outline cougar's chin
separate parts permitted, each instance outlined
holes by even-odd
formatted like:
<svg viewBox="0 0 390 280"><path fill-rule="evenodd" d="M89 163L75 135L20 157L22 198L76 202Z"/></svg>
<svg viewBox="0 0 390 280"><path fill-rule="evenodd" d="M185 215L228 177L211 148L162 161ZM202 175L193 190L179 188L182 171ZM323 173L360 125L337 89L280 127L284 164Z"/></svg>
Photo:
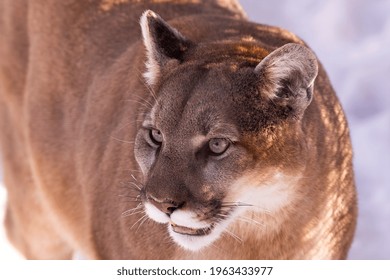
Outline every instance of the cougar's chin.
<svg viewBox="0 0 390 280"><path fill-rule="evenodd" d="M168 226L168 230L171 237L176 243L185 249L193 251L198 251L205 247L206 247L218 239L223 231L223 229L221 229L219 224L213 225L208 228L195 229L191 228L187 228L183 229L183 227L178 227L174 225L170 224Z"/></svg>
<svg viewBox="0 0 390 280"><path fill-rule="evenodd" d="M210 223L203 221L199 221L195 213L187 210L177 210L169 216L162 212L153 205L149 203L145 203L145 211L151 219L159 223L167 224L168 231L173 241L185 249L193 251L197 251L209 245L218 239L227 227L230 219L226 220L222 220L217 223Z"/></svg>

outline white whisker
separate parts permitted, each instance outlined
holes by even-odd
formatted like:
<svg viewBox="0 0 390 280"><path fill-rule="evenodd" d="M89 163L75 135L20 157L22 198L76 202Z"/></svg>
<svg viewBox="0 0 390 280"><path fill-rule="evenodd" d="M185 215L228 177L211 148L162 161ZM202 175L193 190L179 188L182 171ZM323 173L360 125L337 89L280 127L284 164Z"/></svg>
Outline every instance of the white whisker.
<svg viewBox="0 0 390 280"><path fill-rule="evenodd" d="M145 99L139 100L131 99L127 99L123 101L127 102L131 102L139 104L142 106L147 107L145 108L152 109L154 106L155 105L151 103L147 100Z"/></svg>
<svg viewBox="0 0 390 280"><path fill-rule="evenodd" d="M119 142L130 144L134 144L136 142L134 141L129 141L121 139L119 139L113 136L110 136L111 138Z"/></svg>
<svg viewBox="0 0 390 280"><path fill-rule="evenodd" d="M145 221L149 221L149 218L146 214L145 216L140 223L136 230L137 233L140 228L145 222Z"/></svg>
<svg viewBox="0 0 390 280"><path fill-rule="evenodd" d="M140 191L141 191L141 187L137 184L134 182L129 182L129 184L134 186Z"/></svg>
<svg viewBox="0 0 390 280"><path fill-rule="evenodd" d="M139 210L141 211L130 212L132 211L127 212L129 211L125 211L123 214L122 212L122 217L127 217L138 214L144 212L144 210Z"/></svg>
<svg viewBox="0 0 390 280"><path fill-rule="evenodd" d="M242 240L242 239L232 232L226 229L225 232L226 233L232 237L232 238L240 243L244 242Z"/></svg>
<svg viewBox="0 0 390 280"><path fill-rule="evenodd" d="M133 174L130 174L133 179L138 182L139 182Z"/></svg>
<svg viewBox="0 0 390 280"><path fill-rule="evenodd" d="M243 217L239 217L239 220L245 222L252 224L252 223L256 225L258 227L262 229L266 228L264 227L266 226L262 223L250 218Z"/></svg>
<svg viewBox="0 0 390 280"><path fill-rule="evenodd" d="M140 222L146 217L147 217L147 214L144 215L133 224L130 229L133 229L134 227L135 226Z"/></svg>
<svg viewBox="0 0 390 280"><path fill-rule="evenodd" d="M142 121L140 120L133 120L135 121L128 122L119 128L115 130L115 133L119 132L126 127L130 125L136 124L138 123L142 123Z"/></svg>
<svg viewBox="0 0 390 280"><path fill-rule="evenodd" d="M145 210L142 209L143 207L141 203L140 202L137 206L131 209L125 211L121 214L124 218L125 217L138 213L140 213ZM140 210L141 208L142 210Z"/></svg>
<svg viewBox="0 0 390 280"><path fill-rule="evenodd" d="M157 96L155 92L152 87L148 84L146 82L142 76L144 75L138 70L139 75L137 75L138 77L142 82L148 90L149 92L152 96L158 105L158 103Z"/></svg>
<svg viewBox="0 0 390 280"><path fill-rule="evenodd" d="M240 205L237 206L246 206L256 208L261 210L263 214L264 213L267 214L271 214L271 211L261 206L255 205L249 203L243 202L238 202Z"/></svg>
<svg viewBox="0 0 390 280"><path fill-rule="evenodd" d="M130 201L138 202L136 201L140 201L140 195L134 196L133 196L126 194L120 194L117 196L124 198L128 198L133 200Z"/></svg>

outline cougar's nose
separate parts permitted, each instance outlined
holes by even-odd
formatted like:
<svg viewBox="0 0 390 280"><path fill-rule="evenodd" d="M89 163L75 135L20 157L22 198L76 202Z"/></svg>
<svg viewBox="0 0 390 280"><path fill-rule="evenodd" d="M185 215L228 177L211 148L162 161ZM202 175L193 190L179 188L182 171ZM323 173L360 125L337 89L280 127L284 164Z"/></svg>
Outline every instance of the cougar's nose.
<svg viewBox="0 0 390 280"><path fill-rule="evenodd" d="M161 211L168 215L169 216L177 209L183 206L184 204L184 202L179 203L171 200L167 200L161 201L151 196L148 196L148 199L150 203L151 203Z"/></svg>

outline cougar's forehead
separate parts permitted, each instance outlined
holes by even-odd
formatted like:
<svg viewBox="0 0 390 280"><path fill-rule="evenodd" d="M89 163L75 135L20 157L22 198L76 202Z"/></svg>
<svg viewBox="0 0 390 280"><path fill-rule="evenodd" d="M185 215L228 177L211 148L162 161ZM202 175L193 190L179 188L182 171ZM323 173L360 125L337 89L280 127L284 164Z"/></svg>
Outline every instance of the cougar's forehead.
<svg viewBox="0 0 390 280"><path fill-rule="evenodd" d="M158 100L151 113L151 117L156 125L166 133L170 133L179 130L188 134L205 135L213 129L229 130L234 130L234 121L231 117L230 111L233 100L230 90L231 88L232 78L218 70L194 69L185 73L178 73L174 75L163 84L158 94Z"/></svg>

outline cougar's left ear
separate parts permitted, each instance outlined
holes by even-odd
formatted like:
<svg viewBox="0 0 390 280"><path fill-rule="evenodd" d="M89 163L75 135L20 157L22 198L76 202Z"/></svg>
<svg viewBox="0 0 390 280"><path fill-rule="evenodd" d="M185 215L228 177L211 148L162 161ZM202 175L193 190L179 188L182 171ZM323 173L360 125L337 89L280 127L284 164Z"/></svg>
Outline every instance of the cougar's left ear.
<svg viewBox="0 0 390 280"><path fill-rule="evenodd" d="M188 40L174 28L172 27L159 16L151 10L147 10L142 14L140 21L144 43L147 53L146 72L143 74L149 84L152 85L156 83L160 74L161 68L165 66L168 61L173 59L175 60L182 61L185 53L193 43Z"/></svg>
<svg viewBox="0 0 390 280"><path fill-rule="evenodd" d="M318 63L315 54L305 46L293 43L289 43L277 49L271 53L260 62L254 70L259 78L259 91L269 97L273 103L282 106L288 107L289 111L294 117L299 118L302 116L305 110L312 100L314 81L318 73Z"/></svg>

